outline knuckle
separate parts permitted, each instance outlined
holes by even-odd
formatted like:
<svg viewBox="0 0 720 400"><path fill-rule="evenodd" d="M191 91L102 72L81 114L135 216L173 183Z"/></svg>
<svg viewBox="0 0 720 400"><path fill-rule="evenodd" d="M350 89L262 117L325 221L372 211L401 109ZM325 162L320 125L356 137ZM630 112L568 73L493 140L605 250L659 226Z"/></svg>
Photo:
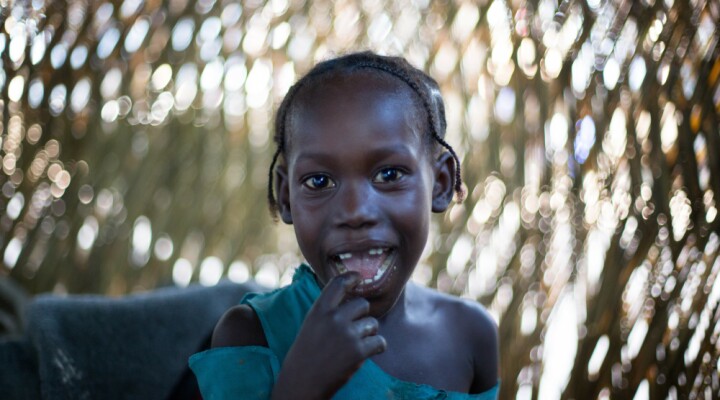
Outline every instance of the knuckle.
<svg viewBox="0 0 720 400"><path fill-rule="evenodd" d="M372 318L370 322L369 322L371 329L373 333L377 332L379 329L379 323L376 319Z"/></svg>
<svg viewBox="0 0 720 400"><path fill-rule="evenodd" d="M377 334L377 333L379 329L379 325L378 321L374 318L371 317L366 319L362 322L362 327L361 334L364 336L369 336Z"/></svg>

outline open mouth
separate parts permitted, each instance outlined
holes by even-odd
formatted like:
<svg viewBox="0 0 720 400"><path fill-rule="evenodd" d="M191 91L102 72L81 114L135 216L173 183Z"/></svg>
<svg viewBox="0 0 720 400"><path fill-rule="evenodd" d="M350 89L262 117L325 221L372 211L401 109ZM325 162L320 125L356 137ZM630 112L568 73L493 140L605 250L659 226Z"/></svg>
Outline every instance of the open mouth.
<svg viewBox="0 0 720 400"><path fill-rule="evenodd" d="M360 251L343 252L331 257L337 269L340 273L344 273L348 271L353 271L358 272L361 276L361 281L360 286L374 286L380 283L391 268L394 260L395 251L390 248L378 247Z"/></svg>

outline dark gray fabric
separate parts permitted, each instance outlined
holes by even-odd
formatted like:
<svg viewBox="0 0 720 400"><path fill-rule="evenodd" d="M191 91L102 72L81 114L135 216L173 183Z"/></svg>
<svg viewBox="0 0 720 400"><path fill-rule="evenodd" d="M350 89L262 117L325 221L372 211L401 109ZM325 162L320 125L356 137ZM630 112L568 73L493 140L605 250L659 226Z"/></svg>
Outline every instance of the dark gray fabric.
<svg viewBox="0 0 720 400"><path fill-rule="evenodd" d="M23 321L24 311L30 297L22 287L6 276L0 276L0 338L5 339L11 336L20 336L24 325Z"/></svg>
<svg viewBox="0 0 720 400"><path fill-rule="evenodd" d="M241 285L225 282L213 287L166 288L144 294L115 299L99 296L77 296L61 297L46 295L35 298L27 309L26 340L0 343L0 397L12 399L36 398L40 392L43 399L166 399L188 370L187 360L190 355L201 350L207 342L218 319L230 307L238 303L246 291L263 291L255 284ZM30 369L36 370L35 378L25 372Z"/></svg>
<svg viewBox="0 0 720 400"><path fill-rule="evenodd" d="M4 399L19 400L34 400L40 398L39 380L38 380L36 359L34 350L30 342L24 339L16 340L0 340L0 398Z"/></svg>

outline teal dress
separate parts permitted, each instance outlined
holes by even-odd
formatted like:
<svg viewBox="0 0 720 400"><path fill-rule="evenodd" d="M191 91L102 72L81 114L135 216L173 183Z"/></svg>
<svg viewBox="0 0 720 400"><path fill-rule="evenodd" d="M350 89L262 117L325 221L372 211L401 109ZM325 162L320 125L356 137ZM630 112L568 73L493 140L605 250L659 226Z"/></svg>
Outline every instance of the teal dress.
<svg viewBox="0 0 720 400"><path fill-rule="evenodd" d="M250 305L256 313L262 325L269 347L251 346L215 348L190 356L189 364L196 376L204 399L268 399L284 358L301 327L305 316L321 292L313 273L308 266L302 265L296 271L291 285L266 294L250 293L243 298L242 303ZM470 394L438 390L428 385L402 381L387 374L369 358L346 384L335 394L334 399L408 399L491 400L497 398L498 386L479 394Z"/></svg>

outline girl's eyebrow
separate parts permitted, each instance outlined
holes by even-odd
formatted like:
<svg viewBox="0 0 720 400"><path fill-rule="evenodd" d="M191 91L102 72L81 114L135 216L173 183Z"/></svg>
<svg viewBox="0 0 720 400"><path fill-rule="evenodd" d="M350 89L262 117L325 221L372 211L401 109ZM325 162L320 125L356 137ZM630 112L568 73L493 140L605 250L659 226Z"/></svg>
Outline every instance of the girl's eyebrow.
<svg viewBox="0 0 720 400"><path fill-rule="evenodd" d="M418 153L414 150L412 146L405 143L401 143L388 146L379 146L368 151L368 155L374 159L381 159L393 156L411 156ZM296 157L296 162L307 161L333 161L337 160L337 152L327 152L307 151L305 152L300 152Z"/></svg>

